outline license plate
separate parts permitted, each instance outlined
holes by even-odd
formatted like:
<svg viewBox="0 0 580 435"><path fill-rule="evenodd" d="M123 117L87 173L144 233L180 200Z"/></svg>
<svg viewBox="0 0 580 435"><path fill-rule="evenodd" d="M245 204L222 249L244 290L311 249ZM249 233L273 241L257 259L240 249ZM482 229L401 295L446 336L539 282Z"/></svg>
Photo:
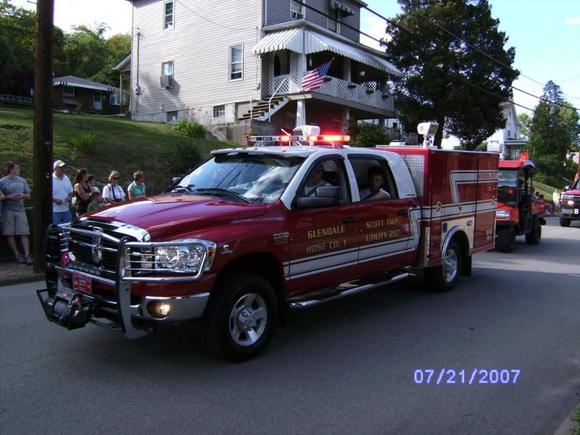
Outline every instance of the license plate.
<svg viewBox="0 0 580 435"><path fill-rule="evenodd" d="M574 214L577 215L579 214L580 210L580 209L576 208L574 210Z"/></svg>
<svg viewBox="0 0 580 435"><path fill-rule="evenodd" d="M92 294L92 279L79 274L73 273L72 280L72 285L74 290L79 291L86 294Z"/></svg>

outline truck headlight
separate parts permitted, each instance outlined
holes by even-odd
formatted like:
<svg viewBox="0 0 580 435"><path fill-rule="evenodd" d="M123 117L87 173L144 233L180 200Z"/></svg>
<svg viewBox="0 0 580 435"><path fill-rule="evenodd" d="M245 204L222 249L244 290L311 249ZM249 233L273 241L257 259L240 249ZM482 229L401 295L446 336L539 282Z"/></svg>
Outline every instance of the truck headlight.
<svg viewBox="0 0 580 435"><path fill-rule="evenodd" d="M496 210L496 218L502 219L506 219L510 218L510 212L506 210Z"/></svg>
<svg viewBox="0 0 580 435"><path fill-rule="evenodd" d="M567 205L569 206L573 206L574 204L574 200L570 199L567 200Z"/></svg>
<svg viewBox="0 0 580 435"><path fill-rule="evenodd" d="M162 271L181 273L191 273L198 274L204 271L210 270L215 253L215 243L203 240L192 239L190 240L178 240L171 242L161 243L153 246L155 263L155 269Z"/></svg>

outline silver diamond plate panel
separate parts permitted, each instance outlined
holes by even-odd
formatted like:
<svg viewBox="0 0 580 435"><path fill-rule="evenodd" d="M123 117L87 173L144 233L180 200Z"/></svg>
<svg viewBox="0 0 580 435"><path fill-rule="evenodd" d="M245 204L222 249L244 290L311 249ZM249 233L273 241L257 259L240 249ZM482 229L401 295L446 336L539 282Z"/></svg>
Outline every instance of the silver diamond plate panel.
<svg viewBox="0 0 580 435"><path fill-rule="evenodd" d="M402 155L403 159L406 163L409 168L418 197L423 198L423 193L425 166L425 156L421 155L413 155L405 154L407 155Z"/></svg>

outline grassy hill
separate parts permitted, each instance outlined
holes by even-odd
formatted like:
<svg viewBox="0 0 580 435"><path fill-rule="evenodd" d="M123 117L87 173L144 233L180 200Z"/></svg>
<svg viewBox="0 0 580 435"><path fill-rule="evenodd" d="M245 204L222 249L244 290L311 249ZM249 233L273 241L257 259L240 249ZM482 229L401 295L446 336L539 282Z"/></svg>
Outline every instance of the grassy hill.
<svg viewBox="0 0 580 435"><path fill-rule="evenodd" d="M68 165L67 175L73 179L75 169L85 167L96 177L98 186L102 188L111 170L116 169L121 172L121 183L125 188L131 182L133 171L144 170L148 192L152 194L162 192L168 185L172 177L178 173L192 167L207 157L211 149L227 147L233 144L215 140L189 139L175 134L167 124L134 121L124 118L109 116L64 114L54 113L54 144L53 151L54 159L63 159ZM10 160L17 162L22 166L22 174L32 185L33 129L33 113L31 109L0 107L0 173L4 175L5 163Z"/></svg>

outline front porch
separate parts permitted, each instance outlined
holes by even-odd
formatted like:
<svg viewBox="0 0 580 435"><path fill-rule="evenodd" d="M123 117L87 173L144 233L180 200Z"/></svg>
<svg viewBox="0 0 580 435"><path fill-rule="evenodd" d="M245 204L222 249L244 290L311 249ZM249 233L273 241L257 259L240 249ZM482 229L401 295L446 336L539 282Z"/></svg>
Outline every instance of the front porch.
<svg viewBox="0 0 580 435"><path fill-rule="evenodd" d="M262 57L262 107L277 111L283 110L279 103L275 106L266 104L282 97L287 103L296 102L296 123L312 123L311 109L315 111L320 107L336 106L341 108L343 122L340 130L346 130L349 119L369 119L394 117L395 113L393 97L388 93L388 76L399 74L398 70L383 58L380 53L352 41L342 40L339 36L323 34L321 29L314 30L300 27L295 28L267 34L254 49L254 54ZM331 66L320 87L312 91L304 91L301 86L301 81L306 73L332 59ZM263 115L258 113L255 119Z"/></svg>

